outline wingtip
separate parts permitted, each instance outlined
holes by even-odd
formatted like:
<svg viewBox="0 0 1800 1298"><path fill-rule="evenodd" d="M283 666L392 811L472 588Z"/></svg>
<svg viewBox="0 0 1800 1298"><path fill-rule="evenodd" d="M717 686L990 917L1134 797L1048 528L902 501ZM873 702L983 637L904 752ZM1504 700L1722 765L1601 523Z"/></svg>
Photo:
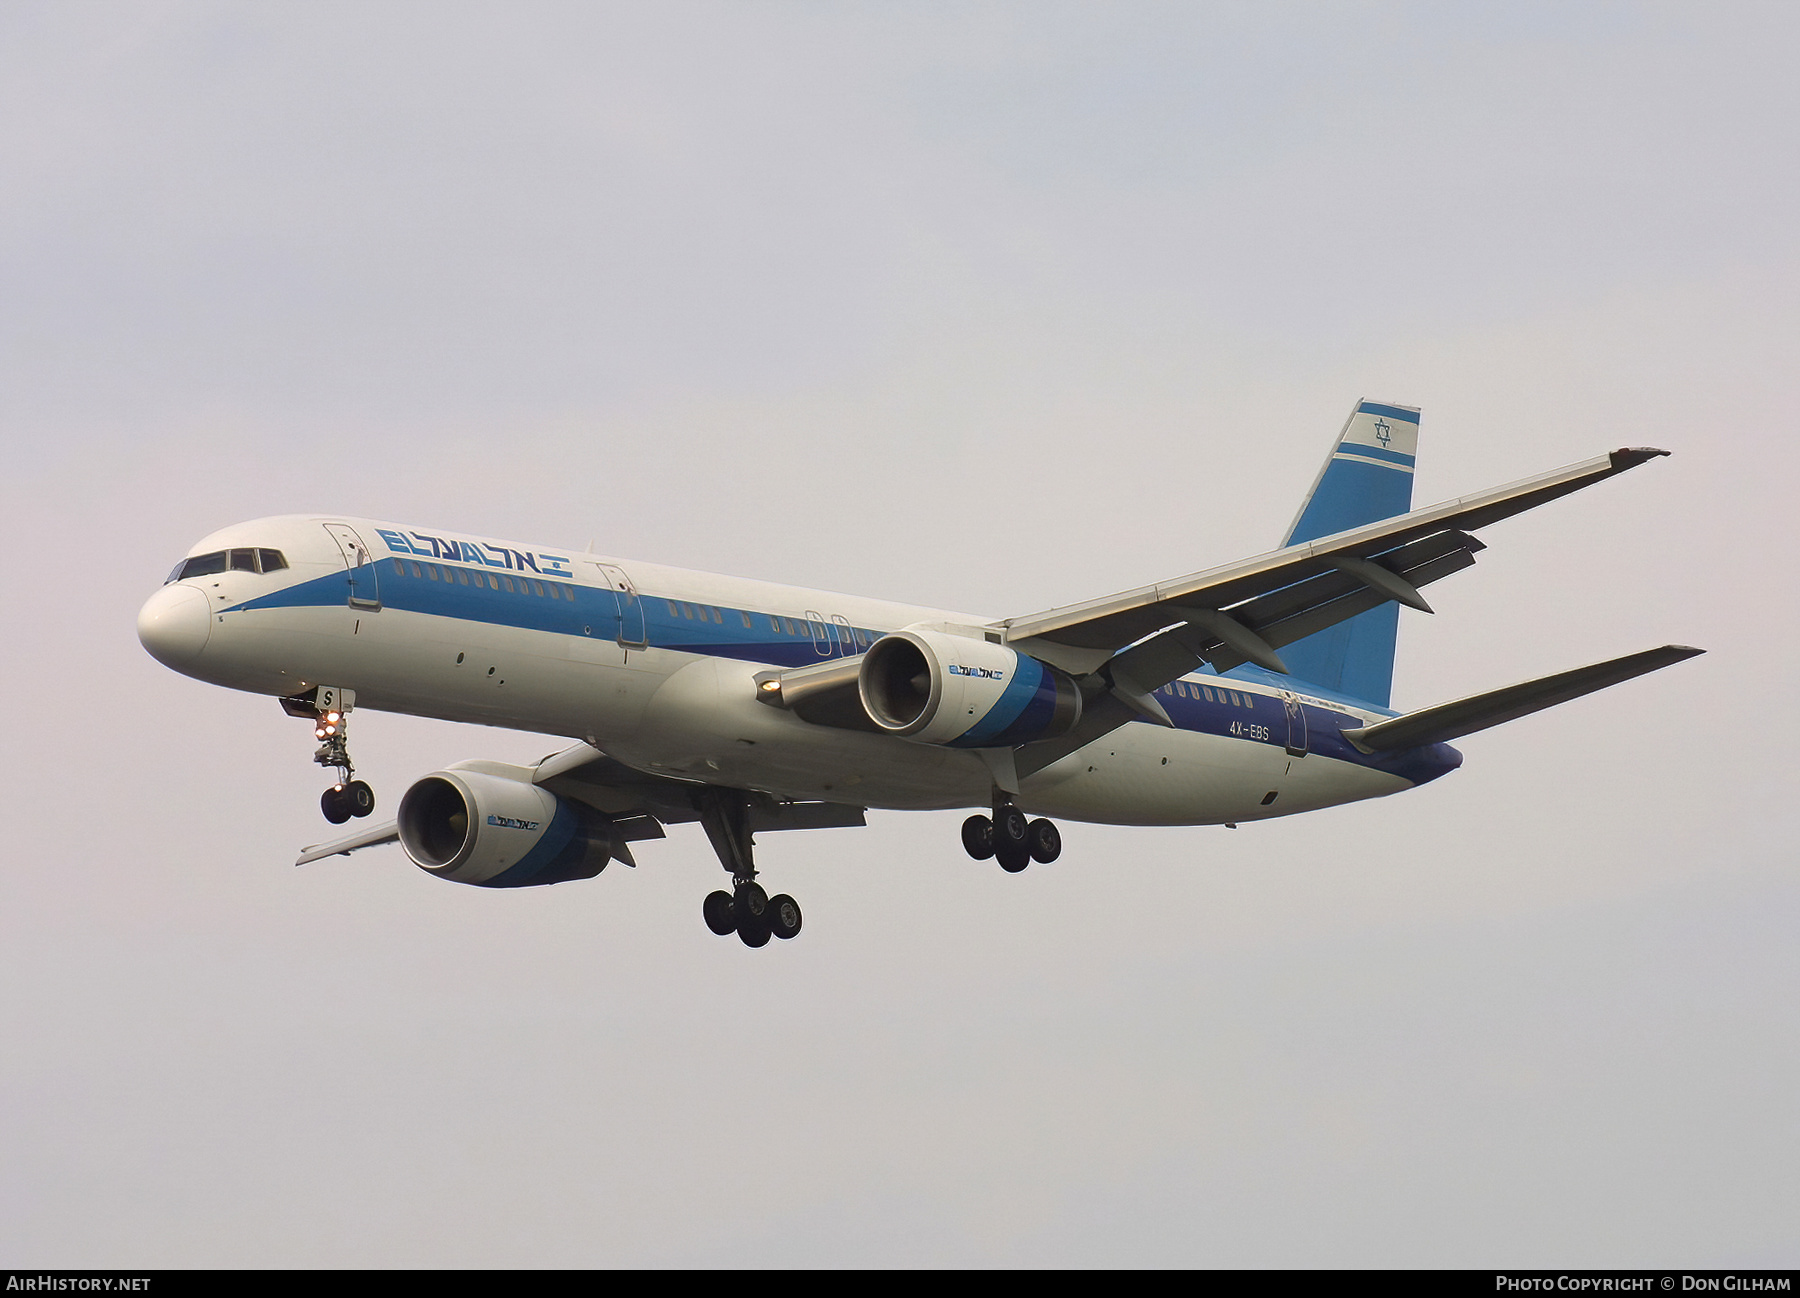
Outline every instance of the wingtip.
<svg viewBox="0 0 1800 1298"><path fill-rule="evenodd" d="M1650 447L1629 447L1617 449L1609 454L1615 471L1635 467L1653 458L1669 456L1673 453L1665 449Z"/></svg>

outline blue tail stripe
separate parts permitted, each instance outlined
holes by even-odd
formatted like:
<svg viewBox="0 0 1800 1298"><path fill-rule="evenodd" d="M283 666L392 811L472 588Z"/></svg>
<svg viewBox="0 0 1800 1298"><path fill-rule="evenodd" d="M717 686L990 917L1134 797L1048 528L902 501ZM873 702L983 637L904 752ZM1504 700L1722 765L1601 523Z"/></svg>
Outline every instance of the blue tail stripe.
<svg viewBox="0 0 1800 1298"><path fill-rule="evenodd" d="M1288 544L1302 543L1409 511L1411 504L1413 475L1372 464L1334 457L1296 524ZM1359 456L1364 448L1356 447Z"/></svg>
<svg viewBox="0 0 1800 1298"><path fill-rule="evenodd" d="M1411 509L1414 457L1379 446L1339 440L1287 541L1292 546L1406 513ZM1390 602L1281 648L1281 656L1295 678L1385 708L1390 702L1398 622L1398 606ZM1364 400L1356 413L1418 424L1418 412Z"/></svg>

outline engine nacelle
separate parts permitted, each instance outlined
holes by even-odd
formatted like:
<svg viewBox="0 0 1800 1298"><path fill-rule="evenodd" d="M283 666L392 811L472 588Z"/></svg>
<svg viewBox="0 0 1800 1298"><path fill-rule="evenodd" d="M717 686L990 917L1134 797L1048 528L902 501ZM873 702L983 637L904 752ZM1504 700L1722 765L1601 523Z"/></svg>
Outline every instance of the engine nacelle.
<svg viewBox="0 0 1800 1298"><path fill-rule="evenodd" d="M881 637L867 650L857 682L865 712L884 730L922 743L974 748L1010 746L1062 735L1081 718L1081 691L1068 673L1007 647L976 638L923 629L907 629Z"/></svg>
<svg viewBox="0 0 1800 1298"><path fill-rule="evenodd" d="M611 859L615 839L611 822L598 812L563 799L528 782L458 765L420 778L403 795L398 812L399 840L410 859L427 872L452 881L488 887L534 886L595 877Z"/></svg>

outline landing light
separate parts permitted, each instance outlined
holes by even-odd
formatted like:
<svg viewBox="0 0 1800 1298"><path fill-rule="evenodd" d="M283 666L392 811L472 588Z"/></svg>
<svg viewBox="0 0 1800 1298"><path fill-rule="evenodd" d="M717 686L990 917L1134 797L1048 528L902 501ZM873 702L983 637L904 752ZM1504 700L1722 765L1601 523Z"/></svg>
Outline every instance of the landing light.
<svg viewBox="0 0 1800 1298"><path fill-rule="evenodd" d="M776 693L780 691L781 685L779 681L775 680L770 680L762 683L760 687L761 690L768 693Z"/></svg>

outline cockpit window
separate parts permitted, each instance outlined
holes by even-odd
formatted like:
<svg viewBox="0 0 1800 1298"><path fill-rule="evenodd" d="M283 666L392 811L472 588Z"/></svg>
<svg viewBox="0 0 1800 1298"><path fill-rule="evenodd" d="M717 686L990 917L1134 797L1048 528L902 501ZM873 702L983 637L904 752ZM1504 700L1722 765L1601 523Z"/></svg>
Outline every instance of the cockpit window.
<svg viewBox="0 0 1800 1298"><path fill-rule="evenodd" d="M226 571L228 554L226 550L189 558L177 567L170 577L170 581L214 574Z"/></svg>
<svg viewBox="0 0 1800 1298"><path fill-rule="evenodd" d="M166 579L165 584L184 579L221 573L229 570L266 573L288 568L284 557L279 550L243 548L190 557L179 563Z"/></svg>

